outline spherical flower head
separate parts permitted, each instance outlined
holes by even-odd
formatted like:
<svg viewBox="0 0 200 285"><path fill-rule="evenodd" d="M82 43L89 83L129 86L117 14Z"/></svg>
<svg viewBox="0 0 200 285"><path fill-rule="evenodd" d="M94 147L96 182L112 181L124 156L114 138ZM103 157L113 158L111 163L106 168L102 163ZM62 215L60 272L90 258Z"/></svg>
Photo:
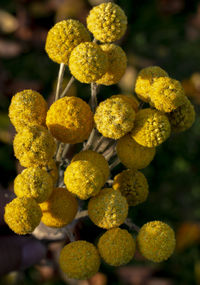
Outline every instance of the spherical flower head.
<svg viewBox="0 0 200 285"><path fill-rule="evenodd" d="M198 223L196 222L183 222L179 227L176 233L176 250L180 252L193 245L199 242L200 234L200 227Z"/></svg>
<svg viewBox="0 0 200 285"><path fill-rule="evenodd" d="M120 192L111 188L106 188L102 190L101 190L98 195L90 199L88 206L88 214L93 223L102 228L108 229L120 226L122 224L123 224L128 214L128 204L125 197L122 196Z"/></svg>
<svg viewBox="0 0 200 285"><path fill-rule="evenodd" d="M44 125L45 123L46 116L47 110L47 104L45 100L42 95L37 92L33 90L23 90L23 91L16 93L12 98L11 103L9 109L9 116L12 123L16 129L18 131L22 131L24 127L34 125Z"/></svg>
<svg viewBox="0 0 200 285"><path fill-rule="evenodd" d="M135 206L139 204L144 202L147 198L149 193L148 188L148 183L145 177L141 172L133 170L128 169L123 171L114 177L114 181L112 186L114 190L119 190L121 193L127 200L129 206Z"/></svg>
<svg viewBox="0 0 200 285"><path fill-rule="evenodd" d="M151 147L145 147L139 144L128 134L117 141L117 147L116 145L117 154L122 164L128 168L133 169L141 169L145 168L150 164L154 157L156 152L156 150L154 147L150 148Z"/></svg>
<svg viewBox="0 0 200 285"><path fill-rule="evenodd" d="M49 30L46 41L45 48L46 51L49 57L55 62L60 64L61 63L68 64L69 58L72 51L76 46L83 42L87 42L91 41L89 33L83 24L76 20L72 19L67 19L69 20L64 20L57 23Z"/></svg>
<svg viewBox="0 0 200 285"><path fill-rule="evenodd" d="M68 244L61 250L59 261L60 266L64 273L70 278L82 280L88 279L97 273L99 269L100 263L100 258L98 252L96 248L93 244L86 241L80 240L79 241L75 241Z"/></svg>
<svg viewBox="0 0 200 285"><path fill-rule="evenodd" d="M136 114L135 125L131 133L131 137L139 144L140 144L145 147L155 147L163 143L170 135L171 131L171 127L168 119L166 115L157 110L149 109L151 108L147 108L141 110Z"/></svg>
<svg viewBox="0 0 200 285"><path fill-rule="evenodd" d="M72 162L80 160L84 160L89 161L92 163L101 170L104 176L104 182L105 184L110 174L109 165L107 161L102 154L96 152L91 150L85 150L87 151L83 151L77 154L73 157Z"/></svg>
<svg viewBox="0 0 200 285"><path fill-rule="evenodd" d="M66 188L54 188L53 192L48 200L40 204L40 205L42 212L42 221L46 226L58 228L63 227L72 222L77 212L78 208L78 204L77 200L72 194L68 192Z"/></svg>
<svg viewBox="0 0 200 285"><path fill-rule="evenodd" d="M93 196L97 195L100 190L104 184L104 177L103 173L100 169L100 168L95 165L96 164L86 160L79 160L71 163L67 168L64 174L64 182L68 190L72 193L80 198L80 199L85 200Z"/></svg>
<svg viewBox="0 0 200 285"><path fill-rule="evenodd" d="M185 101L186 102L175 110L168 114L168 118L173 132L182 132L190 128L193 124L195 120L195 111L193 106L186 96Z"/></svg>
<svg viewBox="0 0 200 285"><path fill-rule="evenodd" d="M106 73L98 80L97 81L98 84L103 85L112 85L118 83L124 74L126 70L127 64L127 58L125 53L120 46L113 44L105 44L100 46L100 47L104 52L107 56L108 60L108 68Z"/></svg>
<svg viewBox="0 0 200 285"><path fill-rule="evenodd" d="M42 166L43 171L44 170L47 171L50 175L53 181L53 185L55 185L57 181L59 176L58 169L56 163L54 159L52 159L46 164L48 165Z"/></svg>
<svg viewBox="0 0 200 285"><path fill-rule="evenodd" d="M145 102L149 102L150 101L149 94L151 90L151 87L155 79L159 78L160 77L168 77L168 74L161 68L157 66L151 66L146 68L145 68L140 71L137 77L135 87L135 91L137 95L141 100Z"/></svg>
<svg viewBox="0 0 200 285"><path fill-rule="evenodd" d="M4 219L12 231L13 231L17 234L23 235L32 233L34 230L39 224L41 219L42 213L40 208L36 202L33 198L22 197L18 197L14 199L11 202L6 205L5 210Z"/></svg>
<svg viewBox="0 0 200 285"><path fill-rule="evenodd" d="M14 181L14 190L15 194L19 197L27 197L34 198L38 204L48 199L51 194L53 190L53 181L50 175L44 170L39 167L30 167L28 168L23 170L22 173L17 176Z"/></svg>
<svg viewBox="0 0 200 285"><path fill-rule="evenodd" d="M118 228L114 228L107 231L101 236L98 242L98 248L100 255L107 264L114 266L119 266L127 264L133 257L135 252L135 241L130 233L126 230Z"/></svg>
<svg viewBox="0 0 200 285"><path fill-rule="evenodd" d="M48 128L53 136L58 140L62 142L67 143L73 144L82 142L88 138L92 130L93 126L93 114L90 107L86 102L81 99L77 97L65 97L60 99L53 103L47 113L46 123Z"/></svg>
<svg viewBox="0 0 200 285"><path fill-rule="evenodd" d="M168 225L160 221L152 221L142 226L137 237L137 241L139 249L142 255L149 260L153 261L154 262L161 262L168 259L172 254L175 248L175 235L173 229Z"/></svg>
<svg viewBox="0 0 200 285"><path fill-rule="evenodd" d="M94 122L95 120L96 127L101 134L105 137L113 139L118 139L125 135L126 133L130 132L134 125L135 116L135 112L129 103L125 102L122 98L110 98L100 103L96 110L94 117Z"/></svg>
<svg viewBox="0 0 200 285"><path fill-rule="evenodd" d="M151 89L149 93L150 103L152 106L159 110L163 112L171 112L179 107L184 104L185 100L186 96L185 98L184 90L180 82L171 78L167 77L161 77L155 79L151 87Z"/></svg>
<svg viewBox="0 0 200 285"><path fill-rule="evenodd" d="M136 97L131 94L125 94L127 95L119 94L118 95L114 95L109 98L120 98L124 100L126 102L130 104L135 112L138 112L139 108L139 102L136 98Z"/></svg>
<svg viewBox="0 0 200 285"><path fill-rule="evenodd" d="M74 49L71 54L69 60L69 68L73 76L78 80L83 83L91 83L96 81L103 76L106 72L108 68L108 60L107 56L97 44L93 42L84 42L86 43L82 43L75 48Z"/></svg>
<svg viewBox="0 0 200 285"><path fill-rule="evenodd" d="M127 27L127 18L124 12L118 5L111 2L107 2L109 3L103 3L99 5L94 7L90 12L88 17L87 18L87 26L89 30L94 36L96 39L104 43L110 43L118 40L125 34Z"/></svg>
<svg viewBox="0 0 200 285"><path fill-rule="evenodd" d="M25 167L37 166L42 165L46 165L50 159L52 159L53 156L56 148L56 145L54 139L48 131L47 129L41 126L32 126L28 128L26 128L15 136L13 144L14 148L14 152L16 157L20 162L21 165Z"/></svg>

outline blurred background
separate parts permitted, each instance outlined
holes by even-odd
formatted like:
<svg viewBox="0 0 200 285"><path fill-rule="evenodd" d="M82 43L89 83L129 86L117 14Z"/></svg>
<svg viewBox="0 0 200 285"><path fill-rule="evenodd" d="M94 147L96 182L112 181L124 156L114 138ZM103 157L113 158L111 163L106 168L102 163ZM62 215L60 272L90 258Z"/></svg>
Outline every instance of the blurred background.
<svg viewBox="0 0 200 285"><path fill-rule="evenodd" d="M0 277L0 284L36 284L53 285L57 284L102 285L126 284L137 285L172 285L176 284L187 285L200 284L200 136L200 0L120 0L115 2L124 9L128 17L129 26L126 34L119 43L126 52L128 59L128 65L126 73L118 84L110 87L102 87L98 95L98 102L112 95L122 93L133 93L135 79L139 70L150 65L158 65L167 71L170 76L181 81L187 94L195 106L196 114L196 121L192 128L183 133L171 136L163 145L158 148L156 157L149 167L143 171L148 180L150 188L150 194L148 199L145 203L131 209L130 216L135 223L140 226L149 221L158 219L168 223L175 229L177 237L177 248L175 254L167 261L158 265L146 261L137 253L135 259L127 266L116 269L102 264L101 273L95 276L89 281L81 281L77 283L67 280L61 275L54 261L57 252L62 244L58 242L48 244L48 254L45 262L22 271L17 271ZM11 97L18 91L25 89L34 89L40 92L50 103L53 99L59 66L50 60L44 50L45 41L48 30L58 21L71 17L78 19L84 23L87 15L92 6L105 2L100 0L0 0L0 7L0 171L1 177L0 190L13 191L13 181L20 168L13 154L12 142L14 134L14 130L9 121L7 113ZM90 94L89 85L75 82L70 91L73 96L77 95L88 101ZM96 228L91 229L91 225L87 220L80 223L78 233L82 237L91 240ZM114 174L122 170L124 166L120 165L114 169ZM66 72L65 82L69 79L70 73Z"/></svg>

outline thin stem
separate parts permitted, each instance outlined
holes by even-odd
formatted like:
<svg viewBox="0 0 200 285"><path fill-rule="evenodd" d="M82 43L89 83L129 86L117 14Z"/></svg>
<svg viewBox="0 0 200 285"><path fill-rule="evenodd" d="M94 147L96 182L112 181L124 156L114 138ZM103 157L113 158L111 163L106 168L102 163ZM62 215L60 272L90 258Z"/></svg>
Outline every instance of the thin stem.
<svg viewBox="0 0 200 285"><path fill-rule="evenodd" d="M131 230L135 230L137 232L141 231L140 230L140 228L135 224L130 220L132 219L127 218L125 222L124 222L130 229Z"/></svg>
<svg viewBox="0 0 200 285"><path fill-rule="evenodd" d="M113 183L113 180L111 179L109 179L106 183L110 185L110 187Z"/></svg>
<svg viewBox="0 0 200 285"><path fill-rule="evenodd" d="M75 80L76 79L72 76L64 90L61 95L60 98L63 98L67 93Z"/></svg>
<svg viewBox="0 0 200 285"><path fill-rule="evenodd" d="M96 131L97 130L93 129L84 147L83 146L83 151L86 150L88 150L91 146L93 142L93 140L95 136Z"/></svg>
<svg viewBox="0 0 200 285"><path fill-rule="evenodd" d="M71 230L67 227L66 226L65 231L70 241L71 242L75 241L75 238Z"/></svg>
<svg viewBox="0 0 200 285"><path fill-rule="evenodd" d="M60 162L62 157L62 155L64 148L65 144L64 143L60 143L58 147L58 149L56 155L56 161Z"/></svg>
<svg viewBox="0 0 200 285"><path fill-rule="evenodd" d="M88 215L88 211L86 210L82 210L84 211L79 211L75 217L75 219L79 219L85 217L89 216Z"/></svg>
<svg viewBox="0 0 200 285"><path fill-rule="evenodd" d="M59 99L60 94L62 85L63 78L65 69L65 64L63 63L61 63L60 66L58 77L57 85L56 90L55 101Z"/></svg>
<svg viewBox="0 0 200 285"><path fill-rule="evenodd" d="M110 168L110 171L116 167L120 162L119 158L116 158L114 162L111 164L109 168Z"/></svg>
<svg viewBox="0 0 200 285"><path fill-rule="evenodd" d="M70 144L65 144L62 156L63 160L65 158L67 154L70 147Z"/></svg>
<svg viewBox="0 0 200 285"><path fill-rule="evenodd" d="M116 142L113 144L106 150L102 153L106 160L108 160L114 155L116 151L115 150Z"/></svg>
<svg viewBox="0 0 200 285"><path fill-rule="evenodd" d="M93 145L93 150L96 151L97 151L99 147L105 138L102 136L97 140L96 139L96 143L97 144Z"/></svg>
<svg viewBox="0 0 200 285"><path fill-rule="evenodd" d="M97 89L98 85L95 83L91 83L91 108L93 112L95 112L97 105Z"/></svg>

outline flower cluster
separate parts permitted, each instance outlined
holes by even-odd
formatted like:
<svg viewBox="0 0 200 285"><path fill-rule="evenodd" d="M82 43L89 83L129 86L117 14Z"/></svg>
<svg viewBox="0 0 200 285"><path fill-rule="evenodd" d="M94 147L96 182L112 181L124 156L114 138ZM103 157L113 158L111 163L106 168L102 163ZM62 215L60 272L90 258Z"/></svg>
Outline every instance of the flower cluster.
<svg viewBox="0 0 200 285"><path fill-rule="evenodd" d="M118 83L125 71L127 61L125 52L113 42L121 38L126 33L127 19L123 10L116 4L109 2L96 6L91 10L87 19L87 29L78 21L69 19L56 24L48 33L45 49L51 59L60 64L60 68L55 101L47 111L46 101L37 91L25 90L16 94L12 99L9 111L10 119L18 132L14 139L14 152L21 165L27 168L15 178L14 191L17 197L5 207L5 220L11 229L18 234L32 233L41 221L45 226L53 228L65 228L69 232L67 225L81 216L80 207L88 207L88 215L92 223L105 230L99 239L96 246L89 242L81 240L76 241L69 235L71 242L62 249L59 261L61 268L69 278L86 279L98 272L101 259L109 265L118 266L128 263L134 256L136 245L144 257L155 262L160 262L169 258L175 249L174 233L170 226L160 221L153 221L143 225L141 229L127 220L129 207L134 207L148 199L149 189L147 179L140 170L148 166L154 158L157 147L167 140L172 131L181 132L191 127L195 119L194 108L185 95L180 82L171 78L164 70L156 66L144 68L138 75L135 88L138 99L131 94L112 95L97 106L97 86L102 85L110 85ZM90 83L92 91L90 105L78 97L64 97L75 79L85 83ZM70 144L83 143L82 151L76 154L69 160L67 154ZM67 64L73 77L62 91L63 73ZM120 161L127 169L112 178L112 170ZM128 230L119 228L123 224L139 231L136 240ZM148 108L141 109L140 99L149 104ZM89 31L93 34L95 40L91 43Z"/></svg>

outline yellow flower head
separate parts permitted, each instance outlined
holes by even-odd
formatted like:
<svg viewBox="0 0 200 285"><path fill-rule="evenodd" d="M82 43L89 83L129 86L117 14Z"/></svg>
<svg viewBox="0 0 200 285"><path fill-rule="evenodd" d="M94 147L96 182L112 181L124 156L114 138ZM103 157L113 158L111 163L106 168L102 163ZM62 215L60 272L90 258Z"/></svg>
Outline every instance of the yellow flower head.
<svg viewBox="0 0 200 285"><path fill-rule="evenodd" d="M175 248L175 236L174 232L172 228L166 224L160 221L152 221L142 226L137 237L137 241L139 249L142 255L149 260L156 262L161 262L168 259L172 254Z"/></svg>
<svg viewBox="0 0 200 285"><path fill-rule="evenodd" d="M104 177L103 173L100 168L96 166L96 164L88 160L79 160L71 163L67 168L64 174L64 182L68 190L72 193L80 198L80 199L85 200L91 197L97 195L104 183Z"/></svg>
<svg viewBox="0 0 200 285"><path fill-rule="evenodd" d="M12 123L16 129L18 131L22 131L24 127L34 125L44 125L45 123L47 108L47 104L44 98L38 92L31 90L23 90L23 91L16 93L16 95L12 97L11 103L9 109L9 116Z"/></svg>
<svg viewBox="0 0 200 285"><path fill-rule="evenodd" d="M139 144L146 147L155 147L163 143L170 135L171 129L169 121L166 115L162 113L159 111L148 108L141 110L136 114L135 125L131 133L131 137Z"/></svg>
<svg viewBox="0 0 200 285"><path fill-rule="evenodd" d="M79 241L75 241L68 244L61 250L59 261L60 266L63 271L69 278L78 279L88 279L97 273L99 269L100 263L100 258L98 252L96 248L93 244L86 241L80 240Z"/></svg>
<svg viewBox="0 0 200 285"><path fill-rule="evenodd" d="M153 84L152 84L150 92L149 91L150 104L157 109L163 112L170 112L176 109L182 105L183 105L185 101L186 96L185 98L184 90L180 82L171 78L167 77L162 77L154 79L154 80Z"/></svg>
<svg viewBox="0 0 200 285"><path fill-rule="evenodd" d="M113 42L119 39L125 34L127 27L127 18L124 12L118 5L111 2L107 2L109 3L103 3L99 5L94 7L90 12L88 17L87 18L87 26L89 30L94 36L96 39L102 42L107 43Z"/></svg>
<svg viewBox="0 0 200 285"><path fill-rule="evenodd" d="M157 149L153 148L145 147L139 144L138 144L129 134L119 139L116 146L117 154L122 164L131 169L141 169L145 168L150 164L154 157Z"/></svg>
<svg viewBox="0 0 200 285"><path fill-rule="evenodd" d="M145 68L140 71L137 77L135 87L135 91L140 99L145 102L149 102L150 101L149 96L149 92L150 94L151 87L155 79L161 77L168 77L168 74L161 68L157 66L152 66Z"/></svg>
<svg viewBox="0 0 200 285"><path fill-rule="evenodd" d="M73 144L82 142L88 138L92 130L93 126L93 114L89 106L86 102L81 99L77 97L65 97L60 99L53 103L47 113L46 123L48 128L53 136L60 141L65 143L69 143Z"/></svg>
<svg viewBox="0 0 200 285"><path fill-rule="evenodd" d="M131 94L128 94L124 95L120 94L118 95L114 95L109 98L120 98L124 100L126 102L130 104L135 112L138 112L139 108L139 102L136 98L136 97Z"/></svg>
<svg viewBox="0 0 200 285"><path fill-rule="evenodd" d="M173 132L182 132L190 128L193 124L195 120L195 111L193 106L186 96L185 101L186 102L175 110L168 114L168 118Z"/></svg>
<svg viewBox="0 0 200 285"><path fill-rule="evenodd" d="M53 188L53 181L50 175L44 170L39 167L30 167L28 168L23 170L21 174L20 174L15 178L14 185L14 190L15 194L19 197L27 197L34 198L38 204L48 199L52 192Z"/></svg>
<svg viewBox="0 0 200 285"><path fill-rule="evenodd" d="M6 205L5 210L4 219L12 231L13 231L17 234L23 235L32 233L34 230L39 224L42 216L41 209L33 198L22 197L18 198L16 198Z"/></svg>
<svg viewBox="0 0 200 285"><path fill-rule="evenodd" d="M108 68L106 73L98 80L97 81L98 84L107 85L112 85L118 83L124 74L127 66L127 58L125 53L120 46L113 44L105 44L100 46L100 47L104 52L107 56L108 60Z"/></svg>
<svg viewBox="0 0 200 285"><path fill-rule="evenodd" d="M78 80L83 83L91 83L96 81L103 76L106 72L108 68L108 60L107 56L97 44L93 42L86 42L78 45L72 52L69 59L69 68L73 76Z"/></svg>
<svg viewBox="0 0 200 285"><path fill-rule="evenodd" d="M30 126L32 127L26 128L15 136L13 144L14 148L14 152L17 159L19 159L21 165L25 167L38 166L42 165L46 165L48 162L53 157L56 147L55 141L47 129L41 126Z"/></svg>
<svg viewBox="0 0 200 285"><path fill-rule="evenodd" d="M135 252L135 241L130 233L126 230L118 228L114 228L107 231L101 236L98 242L98 248L100 255L107 264L114 266L119 266L127 264L133 257Z"/></svg>
<svg viewBox="0 0 200 285"><path fill-rule="evenodd" d="M68 192L66 188L54 188L53 192L48 200L40 204L40 205L42 212L42 221L46 226L59 228L63 227L72 222L77 212L78 208L78 203L76 199L72 194Z"/></svg>
<svg viewBox="0 0 200 285"><path fill-rule="evenodd" d="M117 191L111 188L106 188L102 190L101 190L98 195L90 199L88 206L88 214L93 223L102 228L108 229L120 226L125 220L128 214L128 204L126 200L126 198L121 195L120 191Z"/></svg>
<svg viewBox="0 0 200 285"><path fill-rule="evenodd" d="M55 185L58 179L58 169L55 161L53 160L55 159L51 159L47 164L48 165L42 166L42 169L47 171L50 175L53 180L53 184Z"/></svg>
<svg viewBox="0 0 200 285"><path fill-rule="evenodd" d="M80 160L84 160L92 162L93 164L101 170L104 176L104 182L105 184L110 174L109 166L108 163L102 154L96 152L91 150L85 150L87 151L83 151L77 154L73 157L72 162Z"/></svg>
<svg viewBox="0 0 200 285"><path fill-rule="evenodd" d="M126 197L129 206L135 206L143 202L147 199L149 193L148 188L148 183L145 177L141 172L133 170L128 169L123 171L114 177L113 188L115 190L119 190L124 197Z"/></svg>
<svg viewBox="0 0 200 285"><path fill-rule="evenodd" d="M135 118L135 112L129 103L125 102L122 98L110 98L100 103L96 110L96 112L94 116L94 120L97 128L100 133L105 137L114 139L118 139L125 135L126 133L130 132L133 127Z"/></svg>
<svg viewBox="0 0 200 285"><path fill-rule="evenodd" d="M176 250L180 252L193 245L200 242L200 226L198 222L183 222L179 227L176 233Z"/></svg>
<svg viewBox="0 0 200 285"><path fill-rule="evenodd" d="M71 53L74 48L82 42L87 42L91 41L89 33L82 23L76 20L72 19L67 19L69 20L64 20L57 23L49 30L46 41L45 49L48 55L54 62L68 64L69 58Z"/></svg>

